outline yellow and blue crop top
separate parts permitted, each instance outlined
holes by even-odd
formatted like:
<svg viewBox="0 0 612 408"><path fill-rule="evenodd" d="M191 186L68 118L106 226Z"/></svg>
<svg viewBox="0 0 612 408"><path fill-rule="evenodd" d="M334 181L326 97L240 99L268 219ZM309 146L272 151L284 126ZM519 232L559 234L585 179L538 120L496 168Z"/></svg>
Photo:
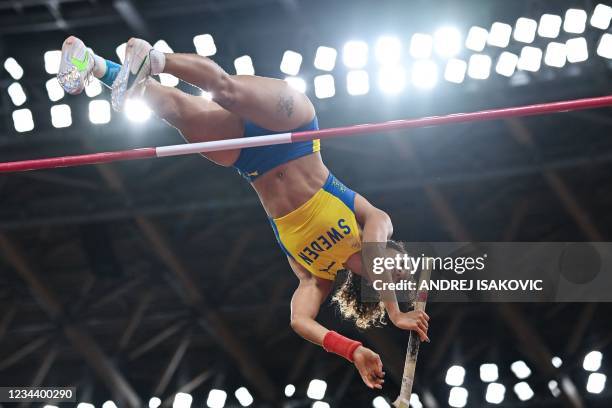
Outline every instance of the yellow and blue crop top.
<svg viewBox="0 0 612 408"><path fill-rule="evenodd" d="M320 190L311 197L307 202L288 214L270 221L279 245L285 254L293 259L312 274L323 279L334 280L338 271L344 268L344 264L351 255L361 250L361 234L355 213L355 192L348 188L330 173L325 183Z"/></svg>
<svg viewBox="0 0 612 408"><path fill-rule="evenodd" d="M238 159L233 165L244 178L251 182L257 178L275 167L287 162L320 150L320 141L318 139L311 141L266 146L247 148L242 149ZM245 121L243 137L249 137L273 134L286 133L284 132L275 132L258 126L251 122ZM318 129L318 121L316 115L311 122L288 132L297 132Z"/></svg>

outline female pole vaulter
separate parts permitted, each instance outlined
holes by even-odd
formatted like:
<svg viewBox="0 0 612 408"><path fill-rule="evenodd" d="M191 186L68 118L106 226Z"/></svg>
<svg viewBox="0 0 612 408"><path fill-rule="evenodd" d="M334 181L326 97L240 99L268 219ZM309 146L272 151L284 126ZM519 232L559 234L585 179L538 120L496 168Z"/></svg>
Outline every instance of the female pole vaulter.
<svg viewBox="0 0 612 408"><path fill-rule="evenodd" d="M206 153L208 159L222 166L235 168L254 188L266 212L277 240L299 282L291 301L291 326L301 337L353 362L367 387L381 389L384 382L383 367L379 355L361 344L324 327L316 321L320 306L330 295L336 275L341 270L349 271L346 279L332 298L345 318L352 319L359 328L366 328L382 323L386 313L393 324L399 328L416 332L422 341L429 341L427 334L429 317L422 311L401 312L395 297L378 302L364 302L360 299L361 279L366 277L360 254L363 242L388 242L394 230L389 216L335 178L322 161L319 140L312 141ZM93 75L112 89L112 105L117 110L122 110L128 98L143 98L158 116L180 131L188 143L240 138L268 134L318 129L316 111L307 96L291 88L285 81L257 76L229 75L210 59L194 54L163 54L144 40L131 38L127 43L125 59L122 66L97 55L78 38L71 36L64 41L58 80L67 92L74 95L81 93ZM162 73L170 74L212 94L212 102L162 85L151 77Z"/></svg>

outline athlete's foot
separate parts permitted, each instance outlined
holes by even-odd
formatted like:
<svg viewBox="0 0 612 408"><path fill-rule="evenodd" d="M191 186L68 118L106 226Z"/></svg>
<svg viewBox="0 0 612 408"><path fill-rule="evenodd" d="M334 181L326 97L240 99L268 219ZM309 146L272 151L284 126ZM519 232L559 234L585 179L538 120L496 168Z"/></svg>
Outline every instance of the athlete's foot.
<svg viewBox="0 0 612 408"><path fill-rule="evenodd" d="M75 95L80 94L84 89L86 85L91 78L94 64L93 52L79 39L73 36L69 36L64 42L62 46L62 53L60 67L57 76L59 82L65 91L70 94Z"/></svg>
<svg viewBox="0 0 612 408"><path fill-rule="evenodd" d="M124 62L119 73L112 86L112 107L117 111L121 111L123 108L127 99L140 96L144 89L144 85L151 72L150 52L153 48L149 43L143 40L132 38L127 42L126 52Z"/></svg>

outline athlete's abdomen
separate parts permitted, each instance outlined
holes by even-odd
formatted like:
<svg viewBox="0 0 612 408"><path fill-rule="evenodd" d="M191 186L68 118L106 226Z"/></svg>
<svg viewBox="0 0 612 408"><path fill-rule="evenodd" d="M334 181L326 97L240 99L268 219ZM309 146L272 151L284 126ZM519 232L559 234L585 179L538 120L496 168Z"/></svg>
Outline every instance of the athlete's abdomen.
<svg viewBox="0 0 612 408"><path fill-rule="evenodd" d="M321 155L317 152L282 164L274 168L256 180L252 184L258 195L268 215L273 218L284 216L297 208L310 199L324 184L329 172L321 159Z"/></svg>

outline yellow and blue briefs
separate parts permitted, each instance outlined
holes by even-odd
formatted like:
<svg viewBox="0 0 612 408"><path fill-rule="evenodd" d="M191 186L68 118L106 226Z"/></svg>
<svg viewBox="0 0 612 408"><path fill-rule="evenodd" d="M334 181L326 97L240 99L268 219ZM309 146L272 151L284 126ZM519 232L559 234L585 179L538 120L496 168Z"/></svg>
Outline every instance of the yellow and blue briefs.
<svg viewBox="0 0 612 408"><path fill-rule="evenodd" d="M244 178L251 182L268 171L280 165L303 156L320 151L320 141L317 139L312 141L301 142L246 148L241 149L239 157L233 165ZM285 133L272 131L258 126L251 122L245 120L243 137L250 137L272 134ZM318 121L316 115L311 121L300 127L289 132L297 132L318 129Z"/></svg>
<svg viewBox="0 0 612 408"><path fill-rule="evenodd" d="M277 239L283 251L315 276L329 280L334 280L338 271L344 269L343 265L350 256L361 250L361 242L360 231L354 211L355 192L349 189L330 173L323 187L303 205L285 216L270 220Z"/></svg>

